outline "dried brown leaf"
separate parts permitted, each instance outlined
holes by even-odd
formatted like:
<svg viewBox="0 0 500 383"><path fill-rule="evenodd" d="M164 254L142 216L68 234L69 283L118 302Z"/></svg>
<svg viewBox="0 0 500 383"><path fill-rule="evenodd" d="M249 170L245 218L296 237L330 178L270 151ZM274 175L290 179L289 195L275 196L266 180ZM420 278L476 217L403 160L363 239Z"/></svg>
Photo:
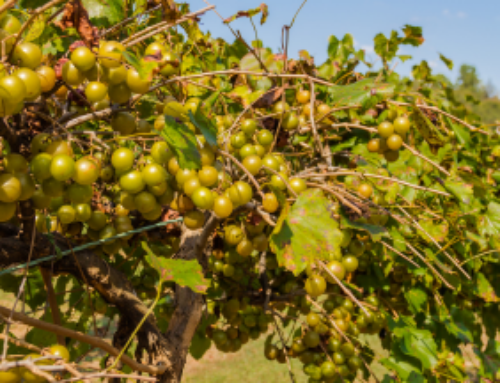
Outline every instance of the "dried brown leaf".
<svg viewBox="0 0 500 383"><path fill-rule="evenodd" d="M98 30L90 21L88 13L80 0L72 0L66 4L63 13L61 20L56 23L62 30L69 28L75 28L78 32L85 44L90 47L99 45L99 39Z"/></svg>

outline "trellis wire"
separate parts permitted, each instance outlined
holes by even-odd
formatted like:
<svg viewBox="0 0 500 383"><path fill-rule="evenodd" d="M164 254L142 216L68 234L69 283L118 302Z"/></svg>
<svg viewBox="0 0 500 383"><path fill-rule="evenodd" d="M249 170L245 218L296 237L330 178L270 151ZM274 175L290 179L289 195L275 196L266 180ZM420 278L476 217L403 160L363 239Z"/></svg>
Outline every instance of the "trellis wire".
<svg viewBox="0 0 500 383"><path fill-rule="evenodd" d="M160 222L155 224L146 226L118 234L112 237L84 244L62 252L59 257L65 256L71 254L75 252L81 251L94 246L102 244L117 239L123 238L131 234L135 234L147 231L173 223L180 222L184 219L180 217L176 219ZM34 266L52 259L59 256L57 254L53 254L36 260L32 260L29 265ZM19 265L0 271L0 276L10 273L23 268L27 266L27 262Z"/></svg>

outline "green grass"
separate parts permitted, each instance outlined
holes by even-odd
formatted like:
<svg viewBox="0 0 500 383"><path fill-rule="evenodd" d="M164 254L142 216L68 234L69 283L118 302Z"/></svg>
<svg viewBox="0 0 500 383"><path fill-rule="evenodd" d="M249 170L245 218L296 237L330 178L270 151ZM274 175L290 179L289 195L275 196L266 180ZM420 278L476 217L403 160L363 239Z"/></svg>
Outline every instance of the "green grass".
<svg viewBox="0 0 500 383"><path fill-rule="evenodd" d="M207 353L200 361L193 361L191 357L186 367L182 383L209 383L260 382L273 383L290 381L287 364L281 364L275 361L269 361L265 358L263 353L265 340L264 336L257 340L251 341L243 346L241 350L233 354L227 354L220 352L213 347ZM296 378L296 382L307 382L307 378L302 371L302 364L296 359L291 359L292 369Z"/></svg>

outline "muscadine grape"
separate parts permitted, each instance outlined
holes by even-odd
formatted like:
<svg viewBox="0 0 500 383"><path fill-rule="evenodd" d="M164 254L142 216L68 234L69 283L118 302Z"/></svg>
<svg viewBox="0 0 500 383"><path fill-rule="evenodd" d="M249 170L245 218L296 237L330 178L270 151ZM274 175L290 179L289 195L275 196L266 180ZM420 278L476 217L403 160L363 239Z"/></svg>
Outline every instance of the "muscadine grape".
<svg viewBox="0 0 500 383"><path fill-rule="evenodd" d="M247 136L242 132L238 132L231 137L231 146L236 149L241 149L247 142Z"/></svg>
<svg viewBox="0 0 500 383"><path fill-rule="evenodd" d="M368 199L369 198L370 198L373 193L373 189L371 185L370 184L362 183L358 188L358 193L363 197Z"/></svg>
<svg viewBox="0 0 500 383"><path fill-rule="evenodd" d="M22 42L24 43L17 44L12 55L12 64L22 67L26 67L30 69L34 69L40 65L43 56L40 47L36 44L29 42Z"/></svg>
<svg viewBox="0 0 500 383"><path fill-rule="evenodd" d="M51 197L44 194L42 188L38 188L40 189L35 190L31 198L32 203L34 208L37 209L45 209L49 207L52 198Z"/></svg>
<svg viewBox="0 0 500 383"><path fill-rule="evenodd" d="M285 190L287 189L287 186L284 180L287 181L288 179L287 175L285 173L281 172L279 172L279 175L273 174L271 177L271 182L270 182L272 186L284 191Z"/></svg>
<svg viewBox="0 0 500 383"><path fill-rule="evenodd" d="M190 177L183 185L183 190L185 194L191 197L191 196L194 192L196 190L201 187L198 177Z"/></svg>
<svg viewBox="0 0 500 383"><path fill-rule="evenodd" d="M261 129L257 134L257 141L262 145L265 147L271 145L273 141L274 137L272 133L269 130L265 129Z"/></svg>
<svg viewBox="0 0 500 383"><path fill-rule="evenodd" d="M270 213L274 213L279 207L279 203L274 193L266 193L264 196L262 203L263 207L264 210Z"/></svg>
<svg viewBox="0 0 500 383"><path fill-rule="evenodd" d="M145 191L143 191L139 193L134 197L134 203L137 209L140 213L147 213L154 209L157 203L156 200L155 196L149 192Z"/></svg>
<svg viewBox="0 0 500 383"><path fill-rule="evenodd" d="M144 182L149 186L153 186L158 185L164 182L167 178L167 174L165 168L160 165L156 163L152 163L145 166L142 170L142 174Z"/></svg>
<svg viewBox="0 0 500 383"><path fill-rule="evenodd" d="M298 128L299 124L300 124L299 119L296 113L292 112L290 112L285 114L282 121L282 125L285 130L293 130L297 128Z"/></svg>
<svg viewBox="0 0 500 383"><path fill-rule="evenodd" d="M223 195L222 195L220 196L219 196L214 199L213 210L217 217L222 218L226 218L230 216L232 214L233 210L233 204L229 198Z"/></svg>
<svg viewBox="0 0 500 383"><path fill-rule="evenodd" d="M101 82L95 81L91 81L93 82L89 82L85 89L85 94L89 102L93 103L101 101L106 97L108 89L106 85Z"/></svg>
<svg viewBox="0 0 500 383"><path fill-rule="evenodd" d="M251 173L249 174L255 175L259 172L262 166L262 162L261 158L256 155L252 155L245 158L242 163L245 168Z"/></svg>
<svg viewBox="0 0 500 383"><path fill-rule="evenodd" d="M404 137L409 130L410 128L410 122L408 118L403 116L395 119L393 123L394 125L394 129L397 134Z"/></svg>
<svg viewBox="0 0 500 383"><path fill-rule="evenodd" d="M389 138L394 132L394 127L391 122L385 121L381 123L378 126L377 130L379 135L383 138Z"/></svg>
<svg viewBox="0 0 500 383"><path fill-rule="evenodd" d="M203 209L212 209L214 206L214 197L211 191L207 188L202 186L197 188L192 192L191 197L193 202L198 208ZM190 180L187 182L191 182L194 178Z"/></svg>
<svg viewBox="0 0 500 383"><path fill-rule="evenodd" d="M329 272L326 275L328 282L333 284L337 282L336 281L330 274L331 273L341 281L344 279L346 272L344 267L342 263L337 261L330 261L326 266Z"/></svg>
<svg viewBox="0 0 500 383"><path fill-rule="evenodd" d="M155 142L151 148L151 155L156 162L163 165L167 164L169 161L173 156L173 155L170 149L165 141L158 141L160 142Z"/></svg>
<svg viewBox="0 0 500 383"><path fill-rule="evenodd" d="M245 159L247 157L252 155L256 155L257 153L255 146L251 144L246 144L239 150L239 154L241 158L241 159Z"/></svg>
<svg viewBox="0 0 500 383"><path fill-rule="evenodd" d="M84 74L75 67L71 61L67 61L63 66L62 71L62 77L65 82L70 85L74 87L76 87L80 85L85 79L85 78Z"/></svg>
<svg viewBox="0 0 500 383"><path fill-rule="evenodd" d="M182 187L186 181L192 178L197 176L196 171L191 169L179 169L181 170L177 171L175 177L178 184L178 185Z"/></svg>
<svg viewBox="0 0 500 383"><path fill-rule="evenodd" d="M253 136L257 127L258 126L256 121L253 119L245 119L241 124L240 128L242 132L244 132L246 136L251 137Z"/></svg>
<svg viewBox="0 0 500 383"><path fill-rule="evenodd" d="M8 221L12 218L13 218L16 212L17 204L12 202L8 203L0 201L0 222L4 222Z"/></svg>
<svg viewBox="0 0 500 383"><path fill-rule="evenodd" d="M26 68L20 68L14 72L14 76L18 77L24 84L26 88L26 93L25 98L30 101L36 99L41 93L41 82L39 77L33 70Z"/></svg>
<svg viewBox="0 0 500 383"><path fill-rule="evenodd" d="M296 97L297 101L301 104L305 104L309 102L310 100L310 91L306 90L301 90L297 92Z"/></svg>
<svg viewBox="0 0 500 383"><path fill-rule="evenodd" d="M381 140L377 138L373 138L375 139L372 139L368 142L367 147L370 152L374 152L375 153L379 152L381 146L380 142Z"/></svg>
<svg viewBox="0 0 500 383"><path fill-rule="evenodd" d="M218 173L216 168L212 166L203 166L201 170L199 170L198 175L199 180L201 185L204 186L209 187L213 186L217 183L218 177Z"/></svg>
<svg viewBox="0 0 500 383"><path fill-rule="evenodd" d="M91 185L82 185L75 183L69 186L66 192L67 198L73 203L86 203L91 201L93 194L93 190Z"/></svg>
<svg viewBox="0 0 500 383"><path fill-rule="evenodd" d="M114 41L109 41L107 42L101 42L99 50L99 60L102 65L107 68L116 68L120 66L123 58L122 52L126 49L121 43Z"/></svg>
<svg viewBox="0 0 500 383"><path fill-rule="evenodd" d="M59 181L65 181L70 179L74 175L75 171L75 163L73 159L69 156L65 154L58 154L53 157L51 164L50 171L53 178Z"/></svg>
<svg viewBox="0 0 500 383"><path fill-rule="evenodd" d="M142 213L143 218L149 221L155 221L160 218L160 217L162 213L162 207L158 204L156 204L152 210L146 213Z"/></svg>
<svg viewBox="0 0 500 383"><path fill-rule="evenodd" d="M97 210L96 210L92 212L90 219L86 222L91 229L94 230L99 231L105 227L107 222L107 218L106 214L101 211Z"/></svg>
<svg viewBox="0 0 500 383"><path fill-rule="evenodd" d="M4 157L3 162L4 170L9 173L24 173L28 171L29 166L27 161L22 155L15 153L10 153Z"/></svg>
<svg viewBox="0 0 500 383"><path fill-rule="evenodd" d="M59 345L52 345L49 349L48 351L50 355L52 355L60 357L64 361L67 363L70 359L70 354L68 350L65 346Z"/></svg>
<svg viewBox="0 0 500 383"><path fill-rule="evenodd" d="M114 114L111 120L111 126L113 130L118 132L124 136L133 134L136 130L137 126L135 119L133 115L127 112L119 112Z"/></svg>
<svg viewBox="0 0 500 383"><path fill-rule="evenodd" d="M65 141L59 140L51 143L47 146L46 151L48 153L52 155L53 156L61 154L63 154L67 155L71 157L73 156L73 152L71 147L69 143Z"/></svg>
<svg viewBox="0 0 500 383"><path fill-rule="evenodd" d="M129 68L127 72L126 84L133 93L142 94L146 93L149 89L151 81L147 79L143 79L140 75L135 68Z"/></svg>
<svg viewBox="0 0 500 383"><path fill-rule="evenodd" d="M80 46L75 49L71 54L70 58L72 63L79 71L84 72L88 71L94 66L96 62L96 58L92 51L88 48L84 46Z"/></svg>
<svg viewBox="0 0 500 383"><path fill-rule="evenodd" d="M81 222L85 222L89 220L92 214L92 211L90 205L85 203L81 203L83 204L78 204L74 207L75 211L75 216L74 220L77 221Z"/></svg>
<svg viewBox="0 0 500 383"><path fill-rule="evenodd" d="M89 185L93 183L98 179L100 172L99 166L93 160L86 158L82 158L75 163L75 172L73 178L76 182L82 185Z"/></svg>
<svg viewBox="0 0 500 383"><path fill-rule="evenodd" d="M0 201L7 203L9 203L17 201L21 195L22 187L21 189L21 184L18 178L11 174L0 174Z"/></svg>
<svg viewBox="0 0 500 383"><path fill-rule="evenodd" d="M31 170L33 174L38 181L43 181L53 176L50 173L50 165L52 161L52 156L47 153L38 153L31 161Z"/></svg>
<svg viewBox="0 0 500 383"><path fill-rule="evenodd" d="M70 205L64 205L59 208L59 209L57 213L58 218L61 223L63 224L67 224L71 223L75 220L76 214L75 209Z"/></svg>
<svg viewBox="0 0 500 383"><path fill-rule="evenodd" d="M396 151L400 149L403 143L403 140L401 136L397 134L392 134L386 141L386 143L388 148L393 151Z"/></svg>
<svg viewBox="0 0 500 383"><path fill-rule="evenodd" d="M56 76L55 72L51 67L47 66L42 66L36 69L36 74L38 75L42 92L47 92L53 89L54 86L56 81Z"/></svg>
<svg viewBox="0 0 500 383"><path fill-rule="evenodd" d="M188 212L184 215L184 223L188 228L192 230L196 230L202 227L204 227L203 226L205 222L205 218L204 214L200 211L197 210L193 210Z"/></svg>
<svg viewBox="0 0 500 383"><path fill-rule="evenodd" d="M0 97L3 101L3 103L12 104L16 104L23 101L27 94L27 90L25 85L23 81L17 76L11 75L12 76L7 76L0 79Z"/></svg>
<svg viewBox="0 0 500 383"><path fill-rule="evenodd" d="M114 151L111 159L111 163L113 167L117 170L122 171L126 171L131 169L134 163L134 155L133 151L127 148L120 148Z"/></svg>
<svg viewBox="0 0 500 383"><path fill-rule="evenodd" d="M120 186L123 190L134 194L139 192L144 189L145 185L141 172L137 170L132 170L127 173L121 176L119 182Z"/></svg>
<svg viewBox="0 0 500 383"><path fill-rule="evenodd" d="M296 194L300 194L302 192L307 189L307 185L304 179L298 178L292 178L291 180L290 178L289 184L291 188Z"/></svg>
<svg viewBox="0 0 500 383"><path fill-rule="evenodd" d="M168 162L167 169L168 167L168 172L173 176L177 176L178 171L179 173L180 167L178 161L176 157L172 157Z"/></svg>
<svg viewBox="0 0 500 383"><path fill-rule="evenodd" d="M313 297L316 297L324 293L326 289L326 282L324 278L320 275L315 274L317 275L312 275L306 280L305 287L307 293Z"/></svg>
<svg viewBox="0 0 500 383"><path fill-rule="evenodd" d="M238 181L232 186L235 188L239 201L240 199L240 204L245 204L251 201L251 200L253 196L253 192L251 187L247 182L243 181Z"/></svg>
<svg viewBox="0 0 500 383"><path fill-rule="evenodd" d="M19 181L21 185L21 194L18 199L19 201L23 201L27 200L32 197L36 187L34 181L30 175L26 173L18 173L17 172L16 177Z"/></svg>
<svg viewBox="0 0 500 383"><path fill-rule="evenodd" d="M108 94L110 101L118 104L122 104L128 102L132 94L131 90L130 90L125 82L123 82L116 85L110 85L108 89Z"/></svg>
<svg viewBox="0 0 500 383"><path fill-rule="evenodd" d="M395 151L389 150L385 152L384 153L384 158L389 162L394 162L398 160L399 158L399 151Z"/></svg>

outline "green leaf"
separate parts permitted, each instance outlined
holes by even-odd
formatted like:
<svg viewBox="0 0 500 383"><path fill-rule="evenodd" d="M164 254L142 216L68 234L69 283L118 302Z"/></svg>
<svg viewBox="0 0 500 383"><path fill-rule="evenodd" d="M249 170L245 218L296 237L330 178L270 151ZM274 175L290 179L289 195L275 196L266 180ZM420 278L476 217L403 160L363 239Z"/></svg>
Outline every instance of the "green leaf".
<svg viewBox="0 0 500 383"><path fill-rule="evenodd" d="M454 178L449 178L445 181L444 185L445 189L456 197L462 206L466 207L471 205L474 196L473 185L465 183L463 180L457 177L452 177Z"/></svg>
<svg viewBox="0 0 500 383"><path fill-rule="evenodd" d="M496 302L500 301L500 299L497 295L496 291L492 286L490 282L483 273L480 272L475 275L474 280L474 293L483 299L487 302Z"/></svg>
<svg viewBox="0 0 500 383"><path fill-rule="evenodd" d="M426 382L426 381L425 377L418 372L414 371L412 371L409 376L407 382L410 383L422 383Z"/></svg>
<svg viewBox="0 0 500 383"><path fill-rule="evenodd" d="M360 222L355 222L351 220L341 211L341 221L342 227L347 227L359 230L363 230L369 233L373 241L379 241L383 236L387 234L387 230L384 227Z"/></svg>
<svg viewBox="0 0 500 383"><path fill-rule="evenodd" d="M420 109L420 108L415 105L413 109L412 117L418 130L425 140L431 145L438 146L442 146L447 141L437 128L427 117Z"/></svg>
<svg viewBox="0 0 500 383"><path fill-rule="evenodd" d="M419 359L425 369L432 369L436 366L438 362L437 347L431 332L427 330L421 330L414 328L407 328L407 330L403 336L403 341L400 343L401 351L405 354Z"/></svg>
<svg viewBox="0 0 500 383"><path fill-rule="evenodd" d="M392 60L395 56L399 48L399 40L398 33L393 30L389 39L382 33L377 34L374 39L374 47L375 53L381 57L384 62Z"/></svg>
<svg viewBox="0 0 500 383"><path fill-rule="evenodd" d="M83 5L88 12L90 18L93 23L97 26L103 26L108 27L117 23L121 21L125 18L123 2L122 0L82 0Z"/></svg>
<svg viewBox="0 0 500 383"><path fill-rule="evenodd" d="M412 59L412 56L410 55L399 55L397 56L403 63L406 62L408 60Z"/></svg>
<svg viewBox="0 0 500 383"><path fill-rule="evenodd" d="M439 55L440 59L442 60L444 64L448 67L448 69L452 70L454 65L453 61L445 57L444 55L440 54Z"/></svg>
<svg viewBox="0 0 500 383"><path fill-rule="evenodd" d="M179 162L180 167L184 169L201 169L201 158L197 148L195 135L188 127L181 123L176 122L176 120L170 116L165 115L165 128L159 132L160 134L175 154Z"/></svg>
<svg viewBox="0 0 500 383"><path fill-rule="evenodd" d="M483 353L479 348L474 347L475 354L479 357L481 361L480 376L483 378L497 379L498 375L497 375L500 370L500 343L494 339L489 339L486 350Z"/></svg>
<svg viewBox="0 0 500 383"><path fill-rule="evenodd" d="M440 222L435 221L430 219L424 219L417 221L420 225L432 238L438 242L443 242L447 238L449 230L448 224L446 221ZM418 233L421 238L430 243L431 241L427 234L420 230L418 230Z"/></svg>
<svg viewBox="0 0 500 383"><path fill-rule="evenodd" d="M355 83L348 85L329 87L328 91L332 100L332 103L338 106L342 106L361 105L367 107L373 103L376 103L392 97L394 93L394 85L390 84L376 83L374 78L366 78Z"/></svg>
<svg viewBox="0 0 500 383"><path fill-rule="evenodd" d="M217 128L210 119L209 119L198 109L194 115L190 110L189 113L189 117L191 121L201 132L205 138L207 143L213 147L217 147Z"/></svg>
<svg viewBox="0 0 500 383"><path fill-rule="evenodd" d="M470 148L471 137L470 136L470 131L466 128L463 125L454 123L449 117L444 116L444 120L447 126L451 128L455 134L455 137L460 144L465 146L466 148Z"/></svg>
<svg viewBox="0 0 500 383"><path fill-rule="evenodd" d="M29 29L28 29L26 34L24 37L24 41L30 42L31 41L35 40L42 35L43 32L46 24L45 18L43 14L42 14L35 18L35 19L30 25Z"/></svg>
<svg viewBox="0 0 500 383"><path fill-rule="evenodd" d="M340 255L340 246L342 235L337 221L333 219L330 209L331 204L320 189L309 189L301 193L292 207L283 209L277 224L270 237L270 244L277 257L279 264L292 271L295 275L299 275L307 266L317 260L327 260L330 254Z"/></svg>
<svg viewBox="0 0 500 383"><path fill-rule="evenodd" d="M163 257L157 257L151 250L145 241L141 242L142 248L147 252L146 259L148 262L158 273L162 281L172 281L181 286L189 288L195 292L204 294L209 286L209 281L204 278L201 266L197 260L167 259Z"/></svg>
<svg viewBox="0 0 500 383"><path fill-rule="evenodd" d="M422 312L424 308L427 301L427 294L423 288L419 287L414 287L403 293L409 305L410 310L415 314Z"/></svg>
<svg viewBox="0 0 500 383"><path fill-rule="evenodd" d="M477 225L480 235L487 236L500 237L500 204L492 201L489 204L485 214L477 216Z"/></svg>
<svg viewBox="0 0 500 383"><path fill-rule="evenodd" d="M405 380L409 378L412 373L420 374L420 368L418 364L418 361L405 355L401 352L400 348L397 342L393 342L391 350L390 356L386 358L380 360L381 364L390 370L395 371L399 377Z"/></svg>
<svg viewBox="0 0 500 383"><path fill-rule="evenodd" d="M423 59L419 65L414 65L412 68L412 74L415 79L425 81L428 79L431 74L431 69L428 64L427 61L424 60Z"/></svg>
<svg viewBox="0 0 500 383"><path fill-rule="evenodd" d="M470 328L472 323L474 322L474 314L460 309L456 307L452 307L451 312L451 316L447 315L443 316L442 321L446 328L449 334L457 338L463 342L468 343L472 343L474 340L472 332Z"/></svg>
<svg viewBox="0 0 500 383"><path fill-rule="evenodd" d="M405 36L401 39L401 43L404 44L415 46L417 46L421 45L424 41L424 39L422 35L422 28L418 26L412 26L407 24L403 29L403 32Z"/></svg>
<svg viewBox="0 0 500 383"><path fill-rule="evenodd" d="M328 48L328 54L329 58L333 61L338 61L341 63L345 62L349 57L350 55L354 53L354 42L353 38L351 34L345 34L342 40L337 39L337 37L332 35L329 39Z"/></svg>
<svg viewBox="0 0 500 383"><path fill-rule="evenodd" d="M237 19L243 17L250 17L250 18L262 12L261 22L261 25L265 23L269 14L268 7L266 4L262 3L259 7L245 11L240 11L226 19L224 21L225 24L228 24Z"/></svg>

